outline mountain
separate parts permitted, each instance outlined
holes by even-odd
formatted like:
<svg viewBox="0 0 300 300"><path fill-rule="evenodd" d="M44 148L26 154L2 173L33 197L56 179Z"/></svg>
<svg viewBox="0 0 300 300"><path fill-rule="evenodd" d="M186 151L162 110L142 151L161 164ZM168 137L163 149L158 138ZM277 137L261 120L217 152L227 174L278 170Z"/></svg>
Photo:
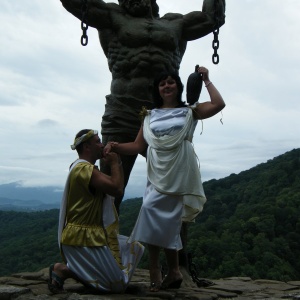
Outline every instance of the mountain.
<svg viewBox="0 0 300 300"><path fill-rule="evenodd" d="M28 211L39 211L51 209L60 207L60 203L63 191L57 187L22 187L19 182L14 182L12 183L0 185L0 210Z"/></svg>
<svg viewBox="0 0 300 300"><path fill-rule="evenodd" d="M195 223L191 223L188 228L188 243L187 248L192 258L191 265L197 273L199 278L218 278L244 276L254 279L269 279L283 281L300 280L300 204L300 149L295 149L238 174L232 174L226 178L204 182L204 189L208 199L201 214L197 217ZM46 267L52 263L60 260L57 242L58 208L46 211L30 212L0 211L0 257L6 257L0 261L0 276L27 271L36 271ZM129 235L133 227L141 205L142 198L123 200L120 209L120 234ZM140 264L142 268L148 268L147 250Z"/></svg>
<svg viewBox="0 0 300 300"><path fill-rule="evenodd" d="M234 174L219 180L211 180L204 183L204 189L208 200L203 211L196 220L196 224L191 224L189 231L189 247L194 257L194 262L212 278L224 277L233 275L248 276L252 278L267 278L285 281L291 279L296 280L300 278L300 204L300 149L295 149L239 174Z"/></svg>
<svg viewBox="0 0 300 300"><path fill-rule="evenodd" d="M22 187L20 182L12 182L14 183L4 184L0 185L0 199L4 198L9 199L28 200L29 207L35 201L40 201L40 203L51 204L57 204L58 208L61 200L63 189L56 187Z"/></svg>
<svg viewBox="0 0 300 300"><path fill-rule="evenodd" d="M5 211L40 211L52 209L57 208L59 208L59 204L58 202L52 203L45 203L41 201L37 200L23 200L7 198L0 197L0 210Z"/></svg>
<svg viewBox="0 0 300 300"><path fill-rule="evenodd" d="M222 179L208 181L203 184L207 199L202 213L197 217L195 223L191 223L188 228L188 250L192 258L192 264L202 278L219 278L237 276L246 276L254 279L263 278L282 281L299 280L300 276L300 176L300 149L295 149L240 173L231 175ZM120 228L128 235L132 229L141 199L134 199L121 204Z"/></svg>

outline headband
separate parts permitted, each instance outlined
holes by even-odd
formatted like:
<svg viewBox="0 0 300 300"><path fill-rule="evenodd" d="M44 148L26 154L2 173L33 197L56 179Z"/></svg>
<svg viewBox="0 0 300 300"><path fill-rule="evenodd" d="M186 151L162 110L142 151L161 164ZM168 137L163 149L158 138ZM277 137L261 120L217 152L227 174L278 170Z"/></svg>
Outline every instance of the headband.
<svg viewBox="0 0 300 300"><path fill-rule="evenodd" d="M90 130L90 131L77 138L75 138L74 143L75 144L71 145L71 149L74 150L75 150L78 145L86 141L93 136L98 134L98 131L96 130Z"/></svg>

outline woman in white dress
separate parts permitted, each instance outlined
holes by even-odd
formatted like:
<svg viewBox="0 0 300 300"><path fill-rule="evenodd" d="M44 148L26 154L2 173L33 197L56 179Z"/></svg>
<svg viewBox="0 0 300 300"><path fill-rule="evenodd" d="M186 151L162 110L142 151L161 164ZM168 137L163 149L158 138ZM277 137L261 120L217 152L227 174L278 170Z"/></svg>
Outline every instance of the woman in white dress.
<svg viewBox="0 0 300 300"><path fill-rule="evenodd" d="M183 86L179 76L175 74L163 73L154 81L154 109L148 111L144 109L142 113L144 120L140 130L134 142L121 144L114 142L109 142L103 150L107 153L111 151L126 155L131 155L142 153L147 149L147 185L144 193L142 206L134 228L128 241L141 241L148 245L149 253L150 291L156 292L161 288L179 288L183 279L182 275L179 269L178 252L182 247L180 232L182 221L192 222L202 209L206 200L202 185L200 171L192 143L193 134L198 120L209 118L221 111L225 106L224 100L209 78L209 73L207 69L199 66L198 71L201 75L210 97L210 102L196 103L192 106L187 106L182 100ZM159 260L159 254L162 247L164 250L169 271L163 281L161 277L161 268Z"/></svg>

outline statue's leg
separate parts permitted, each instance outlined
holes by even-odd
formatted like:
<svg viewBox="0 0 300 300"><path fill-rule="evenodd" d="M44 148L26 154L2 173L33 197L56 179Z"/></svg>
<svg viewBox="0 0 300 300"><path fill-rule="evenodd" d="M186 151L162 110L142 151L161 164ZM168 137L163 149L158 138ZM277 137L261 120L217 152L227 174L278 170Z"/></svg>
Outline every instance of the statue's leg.
<svg viewBox="0 0 300 300"><path fill-rule="evenodd" d="M123 168L124 176L124 192L127 185L130 175L131 172L135 162L137 155L130 155L132 156L125 155L121 155L122 164ZM131 137L127 135L103 135L102 137L102 141L105 146L109 141L113 141L121 143L131 142L135 140L135 137ZM100 170L104 173L110 175L110 168L101 161L100 164ZM119 211L123 196L119 197L115 197L115 206L118 213L119 215Z"/></svg>
<svg viewBox="0 0 300 300"><path fill-rule="evenodd" d="M187 270L189 269L188 263L187 248L187 243L188 227L188 223L186 222L182 222L182 225L180 234L183 248L179 251L179 265Z"/></svg>
<svg viewBox="0 0 300 300"><path fill-rule="evenodd" d="M179 260L179 267L184 279L183 282L183 286L186 287L193 288L198 286L194 283L194 282L191 276L190 269L188 254L187 250L188 234L188 222L183 222L180 234L181 235L182 243L183 248L178 252Z"/></svg>

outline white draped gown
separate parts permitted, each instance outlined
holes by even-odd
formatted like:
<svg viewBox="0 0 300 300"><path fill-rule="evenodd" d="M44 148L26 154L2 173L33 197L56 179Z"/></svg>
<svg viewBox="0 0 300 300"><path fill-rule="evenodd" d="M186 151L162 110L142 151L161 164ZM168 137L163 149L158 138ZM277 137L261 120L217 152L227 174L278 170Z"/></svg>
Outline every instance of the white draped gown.
<svg viewBox="0 0 300 300"><path fill-rule="evenodd" d="M144 137L148 144L147 157L147 183L143 198L143 203L137 220L133 230L129 238L129 242L138 241L168 249L179 250L182 248L180 233L182 221L192 222L202 209L206 200L201 180L200 171L197 158L193 148L192 141L193 134L197 124L197 120L193 118L192 109L188 107L168 109L154 109L149 111L144 121L144 127L143 129Z"/></svg>

